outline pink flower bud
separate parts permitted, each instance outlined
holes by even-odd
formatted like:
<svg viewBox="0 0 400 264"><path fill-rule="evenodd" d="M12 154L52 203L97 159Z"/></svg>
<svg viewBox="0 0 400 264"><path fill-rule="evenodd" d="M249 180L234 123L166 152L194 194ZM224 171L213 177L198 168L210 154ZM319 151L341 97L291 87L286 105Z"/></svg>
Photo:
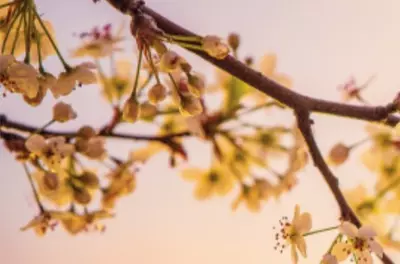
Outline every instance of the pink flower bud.
<svg viewBox="0 0 400 264"><path fill-rule="evenodd" d="M151 121L156 116L157 112L157 107L147 102L146 102L140 105L140 118L146 120Z"/></svg>
<svg viewBox="0 0 400 264"><path fill-rule="evenodd" d="M149 90L148 94L148 98L149 100L152 104L156 104L162 101L166 98L167 94L167 91L165 86L161 84L156 84Z"/></svg>
<svg viewBox="0 0 400 264"><path fill-rule="evenodd" d="M350 151L350 148L341 143L338 143L332 148L329 154L328 161L329 159L329 163L335 166L338 166L342 164L348 159Z"/></svg>
<svg viewBox="0 0 400 264"><path fill-rule="evenodd" d="M190 75L189 78L189 90L194 96L199 97L204 93L205 89L205 85L204 78L201 77L197 75Z"/></svg>
<svg viewBox="0 0 400 264"><path fill-rule="evenodd" d="M182 98L179 109L180 111L183 115L192 116L198 115L202 113L203 109L203 107L200 99L193 97L182 97Z"/></svg>
<svg viewBox="0 0 400 264"><path fill-rule="evenodd" d="M203 38L203 41L202 46L204 50L205 51L212 57L219 59L224 59L229 53L229 47L224 43L222 43L220 38L216 36L211 35Z"/></svg>
<svg viewBox="0 0 400 264"><path fill-rule="evenodd" d="M71 105L61 102L60 102L53 106L53 120L63 123L76 118L77 116L76 111L75 113L71 106Z"/></svg>
<svg viewBox="0 0 400 264"><path fill-rule="evenodd" d="M134 123L138 119L140 112L139 104L138 104L137 100L133 98L129 98L125 103L123 107L123 119L128 122Z"/></svg>
<svg viewBox="0 0 400 264"><path fill-rule="evenodd" d="M180 57L176 52L169 50L162 55L160 61L160 69L163 71L169 72L173 71L177 69L180 63Z"/></svg>

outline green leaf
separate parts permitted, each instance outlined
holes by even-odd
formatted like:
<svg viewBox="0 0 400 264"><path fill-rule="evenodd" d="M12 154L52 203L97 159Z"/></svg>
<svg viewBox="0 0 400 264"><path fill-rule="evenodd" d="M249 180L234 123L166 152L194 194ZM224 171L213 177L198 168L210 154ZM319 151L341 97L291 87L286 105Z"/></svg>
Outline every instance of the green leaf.
<svg viewBox="0 0 400 264"><path fill-rule="evenodd" d="M239 106L240 101L243 97L244 96L251 91L251 86L250 86L244 82L234 77L230 77L232 78L227 82L225 89L226 89L224 106L224 110L226 114L228 114Z"/></svg>

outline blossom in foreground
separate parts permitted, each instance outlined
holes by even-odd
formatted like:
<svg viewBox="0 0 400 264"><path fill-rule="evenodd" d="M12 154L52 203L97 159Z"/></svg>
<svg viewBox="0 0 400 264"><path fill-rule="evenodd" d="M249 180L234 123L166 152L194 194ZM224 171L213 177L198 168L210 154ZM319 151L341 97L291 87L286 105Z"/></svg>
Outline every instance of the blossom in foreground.
<svg viewBox="0 0 400 264"><path fill-rule="evenodd" d="M368 264L372 263L371 251L380 257L383 255L383 250L380 244L375 241L376 232L372 228L368 226L363 226L358 228L353 224L349 222L345 221L340 225L339 229L341 233L347 237L347 240L340 242L335 244L332 250L332 254L336 257L338 261L344 261L352 254L356 260L357 263L362 264Z"/></svg>
<svg viewBox="0 0 400 264"><path fill-rule="evenodd" d="M312 226L312 221L311 216L308 212L300 214L300 209L299 205L296 205L295 208L294 216L291 222L288 222L288 218L284 217L279 221L280 225L280 229L276 235L276 240L278 241L275 247L276 250L280 250L281 253L288 243L291 247L291 257L293 263L298 263L298 255L297 251L299 251L303 257L307 258L307 250L305 240L303 234L310 231Z"/></svg>

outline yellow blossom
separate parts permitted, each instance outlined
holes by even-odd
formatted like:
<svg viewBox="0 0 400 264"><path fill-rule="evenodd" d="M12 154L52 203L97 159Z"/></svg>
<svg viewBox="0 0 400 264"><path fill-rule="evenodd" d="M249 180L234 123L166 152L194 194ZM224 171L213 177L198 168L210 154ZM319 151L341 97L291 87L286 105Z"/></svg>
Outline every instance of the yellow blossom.
<svg viewBox="0 0 400 264"><path fill-rule="evenodd" d="M214 162L210 169L206 170L199 169L195 168L186 169L182 171L182 174L185 179L193 181L196 181L196 185L194 193L196 198L202 200L210 197L214 195L222 196L226 194L233 188L234 182L234 176L227 169L217 162Z"/></svg>
<svg viewBox="0 0 400 264"><path fill-rule="evenodd" d="M307 249L305 241L303 235L311 230L312 222L311 216L308 212L300 214L300 209L299 205L296 205L294 215L292 221L289 223L287 217L283 217L280 223L281 226L279 231L276 235L277 240L279 241L275 249L283 250L288 243L291 247L291 257L294 264L298 263L298 256L297 249L305 259L307 256Z"/></svg>
<svg viewBox="0 0 400 264"><path fill-rule="evenodd" d="M80 36L83 43L71 53L73 57L84 57L89 56L95 58L101 58L109 56L118 51L122 51L122 48L116 46L123 40L122 33L124 27L123 23L114 35L111 31L113 25L108 24L100 29L96 27L92 31L83 33Z"/></svg>
<svg viewBox="0 0 400 264"><path fill-rule="evenodd" d="M379 243L378 243L373 239L376 235L375 231L371 227L367 226L363 226L358 229L354 224L345 221L341 224L339 228L341 233L347 237L347 240L344 242L340 242L336 243L332 249L332 254L336 257L338 261L343 261L347 259L351 253L355 258L357 263L364 264L371 264L372 262L371 252L375 253L381 258L383 254L383 250Z"/></svg>
<svg viewBox="0 0 400 264"><path fill-rule="evenodd" d="M70 203L72 200L73 191L71 187L68 182L69 175L64 171L60 171L57 173L47 172L39 170L32 174L33 179L35 180L38 186L38 192L39 196L55 204L55 205L62 206Z"/></svg>
<svg viewBox="0 0 400 264"><path fill-rule="evenodd" d="M109 179L109 183L107 187L103 190L102 205L104 209L110 209L114 207L116 202L120 197L125 196L131 193L135 190L136 186L136 181L135 172L131 169L132 161L130 160L122 164L108 174L107 177Z"/></svg>
<svg viewBox="0 0 400 264"><path fill-rule="evenodd" d="M96 83L96 76L93 71L96 67L94 64L88 62L82 63L65 72L61 72L56 83L51 89L52 92L55 98L57 98L60 96L64 96L70 94L77 84L81 85L81 84L85 85L92 84Z"/></svg>
<svg viewBox="0 0 400 264"><path fill-rule="evenodd" d="M274 189L272 185L268 181L264 179L256 179L254 183L250 186L246 185L242 185L241 191L239 195L232 204L232 210L236 210L240 204L244 202L246 206L250 211L254 212L258 212L261 207L261 201L266 200L272 195L274 195Z"/></svg>

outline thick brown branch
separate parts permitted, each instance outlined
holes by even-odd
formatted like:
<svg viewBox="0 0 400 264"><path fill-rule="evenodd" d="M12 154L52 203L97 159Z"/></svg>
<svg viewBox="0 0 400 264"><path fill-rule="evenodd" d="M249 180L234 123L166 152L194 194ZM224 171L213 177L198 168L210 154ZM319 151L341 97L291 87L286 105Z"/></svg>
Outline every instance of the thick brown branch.
<svg viewBox="0 0 400 264"><path fill-rule="evenodd" d="M334 175L325 161L317 144L313 135L311 127L312 121L310 118L310 112L306 110L301 110L296 110L296 115L299 128L305 140L308 147L314 163L314 166L318 168L321 173L334 196L339 206L342 218L350 221L359 227L361 226L361 222L356 215L347 202L343 194L340 189L338 179ZM385 253L382 258L383 263L388 264L395 264Z"/></svg>
<svg viewBox="0 0 400 264"><path fill-rule="evenodd" d="M109 138L123 139L145 141L155 141L166 142L170 139L177 137L189 136L191 134L188 132L184 132L159 136L138 135L123 133L108 133L103 130L97 135L102 136ZM3 115L0 115L0 132L3 127L8 129L12 129L23 132L32 133L38 130L40 128L32 126L9 120ZM54 136L63 136L67 138L73 138L77 136L77 132L71 131L57 131L45 129L39 133L43 135Z"/></svg>
<svg viewBox="0 0 400 264"><path fill-rule="evenodd" d="M274 82L255 70L248 67L230 55L223 60L218 60L201 51L187 49L190 51L245 82L251 85L255 88L273 98L292 108L306 107L312 112L316 112L323 113L369 121L380 121L388 119L386 123L393 126L400 121L400 117L394 115L390 115L394 110L391 104L385 107L377 106L378 107L352 105L317 99L309 97L288 89ZM155 19L159 28L169 34L195 36L196 34L176 24L149 8L144 6L142 10Z"/></svg>

